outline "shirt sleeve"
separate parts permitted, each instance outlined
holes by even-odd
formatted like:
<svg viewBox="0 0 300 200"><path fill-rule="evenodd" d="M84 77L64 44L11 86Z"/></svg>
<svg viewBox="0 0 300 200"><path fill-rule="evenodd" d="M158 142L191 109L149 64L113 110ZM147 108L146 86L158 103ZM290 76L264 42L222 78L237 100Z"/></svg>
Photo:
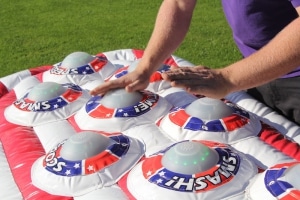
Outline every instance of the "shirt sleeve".
<svg viewBox="0 0 300 200"><path fill-rule="evenodd" d="M300 6L300 0L291 0L291 2L295 8L299 6Z"/></svg>

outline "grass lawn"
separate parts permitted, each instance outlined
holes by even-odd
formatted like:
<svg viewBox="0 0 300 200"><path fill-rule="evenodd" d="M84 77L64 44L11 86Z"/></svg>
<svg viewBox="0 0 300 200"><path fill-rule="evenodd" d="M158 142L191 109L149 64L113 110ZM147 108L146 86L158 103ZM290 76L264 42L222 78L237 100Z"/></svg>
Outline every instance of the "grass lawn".
<svg viewBox="0 0 300 200"><path fill-rule="evenodd" d="M144 49L151 33L154 23L156 14L161 2L157 0L102 0L100 1L92 0L84 2L77 0L55 0L47 1L29 0L25 1L13 0L0 0L1 6L0 14L1 14L0 22L1 26L0 33L0 66L1 68L0 77L25 69L45 65L57 63L70 53L77 51L83 51L91 54L95 54L99 52L127 48L133 48ZM203 0L198 2L190 30L184 42L174 54L185 59L190 61L195 64L202 64L211 67L222 67L241 58L239 53L233 42L230 30L225 20L219 0Z"/></svg>

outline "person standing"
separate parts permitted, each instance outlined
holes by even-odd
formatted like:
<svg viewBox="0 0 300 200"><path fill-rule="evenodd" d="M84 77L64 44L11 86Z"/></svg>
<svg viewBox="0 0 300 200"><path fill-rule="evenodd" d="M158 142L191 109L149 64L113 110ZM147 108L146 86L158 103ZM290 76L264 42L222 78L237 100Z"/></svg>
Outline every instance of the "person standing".
<svg viewBox="0 0 300 200"><path fill-rule="evenodd" d="M225 67L218 69L212 69L202 66L173 69L164 73L163 78L168 81L170 81L172 86L185 88L187 91L213 98L222 98L232 92L242 90L248 90L250 94L294 122L300 124L300 71L298 66L300 66L300 53L299 49L300 39L300 23L297 11L294 7L300 0L293 0L294 6L289 0L266 0L262 1L252 0L223 0L222 3L226 18L233 31L233 36L236 43L244 57L244 59ZM157 17L153 32L146 47L144 54L136 69L130 73L118 79L106 82L91 91L91 95L103 94L111 89L123 87L129 92L145 89L149 83L149 79L152 73L159 68L162 62L174 52L182 42L187 34L196 4L197 0L164 0L161 5Z"/></svg>

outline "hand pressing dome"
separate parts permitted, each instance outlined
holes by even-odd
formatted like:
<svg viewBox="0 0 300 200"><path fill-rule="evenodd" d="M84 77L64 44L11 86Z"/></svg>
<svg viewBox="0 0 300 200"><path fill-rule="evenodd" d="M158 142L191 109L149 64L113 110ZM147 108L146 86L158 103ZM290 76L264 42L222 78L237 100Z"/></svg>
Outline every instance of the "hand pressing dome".
<svg viewBox="0 0 300 200"><path fill-rule="evenodd" d="M163 72L168 71L171 67L170 65L166 64L162 64L160 68L151 75L149 84L146 90L148 90L152 92L159 92L163 90L171 87L170 83L169 82L164 80L161 75ZM114 80L123 76L135 70L141 59L138 59L134 61L129 65L125 66L117 70L108 80Z"/></svg>
<svg viewBox="0 0 300 200"><path fill-rule="evenodd" d="M90 99L83 108L70 119L70 122L75 126L82 130L94 130L110 132L121 131L121 132L135 126L150 123L155 123L155 121L169 112L171 106L165 99L154 93L146 91L133 92L129 93L124 89L116 89L107 93L103 96L95 96Z"/></svg>

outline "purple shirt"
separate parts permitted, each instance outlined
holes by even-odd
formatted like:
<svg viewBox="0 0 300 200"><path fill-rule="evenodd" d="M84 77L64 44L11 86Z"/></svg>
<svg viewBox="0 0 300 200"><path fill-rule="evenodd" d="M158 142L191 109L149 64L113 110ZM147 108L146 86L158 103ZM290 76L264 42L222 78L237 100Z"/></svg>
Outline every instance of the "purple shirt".
<svg viewBox="0 0 300 200"><path fill-rule="evenodd" d="M291 1L287 0L222 0L223 9L228 22L232 30L233 37L239 49L244 57L246 57L250 55L262 47L266 44L280 31L288 24L299 16L294 7L300 5L300 0L294 0L291 4ZM284 77L299 76L300 74L300 66L298 68Z"/></svg>

